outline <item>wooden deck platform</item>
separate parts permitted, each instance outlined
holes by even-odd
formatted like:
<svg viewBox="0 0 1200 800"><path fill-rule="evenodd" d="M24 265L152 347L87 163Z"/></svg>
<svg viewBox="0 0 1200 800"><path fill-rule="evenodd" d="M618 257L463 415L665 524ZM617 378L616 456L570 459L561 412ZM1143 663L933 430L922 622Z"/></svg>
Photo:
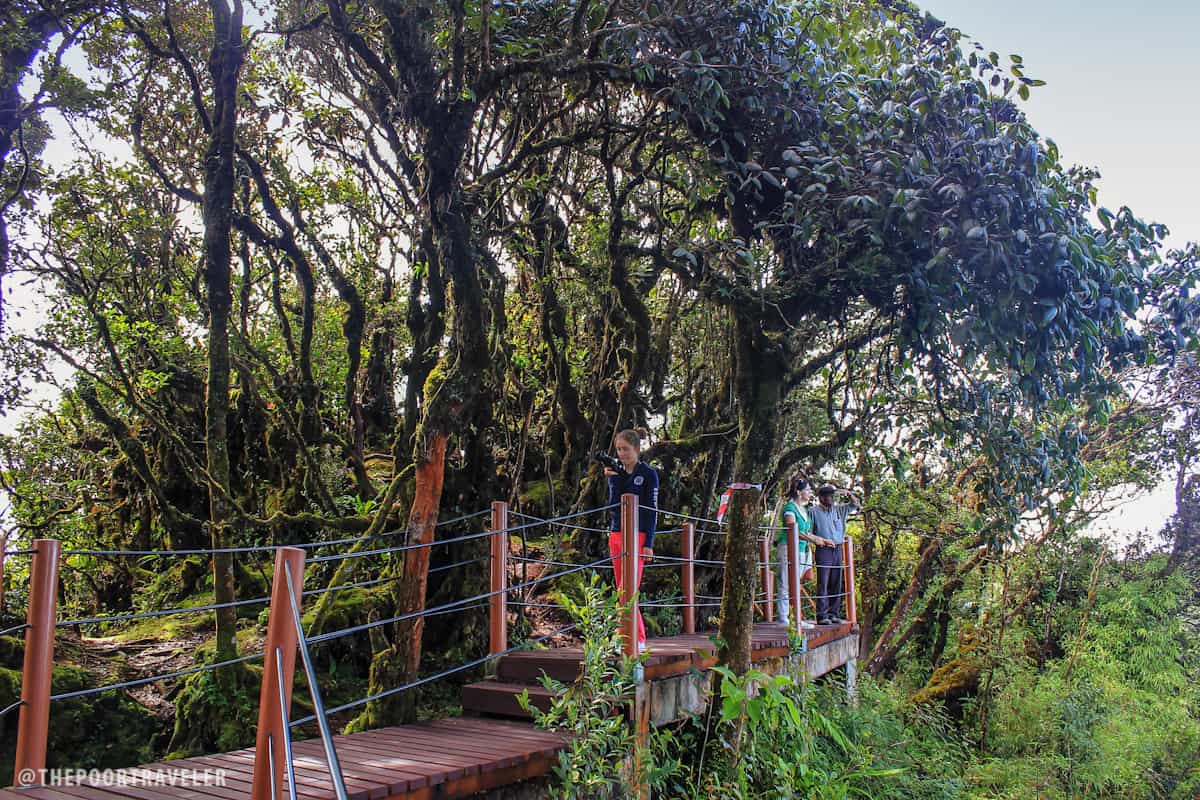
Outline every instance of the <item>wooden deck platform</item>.
<svg viewBox="0 0 1200 800"><path fill-rule="evenodd" d="M350 800L407 799L464 797L548 773L565 739L538 729L527 723L485 719L455 718L334 737ZM39 798L43 800L164 800L171 798L194 800L243 800L250 796L254 750L249 748L229 753L151 764L122 771L127 785L48 786L0 790L0 800ZM297 797L306 800L331 800L335 797L320 740L309 740L294 744ZM208 774L207 782L199 777L185 786L156 785L152 780L138 780L139 774L153 776L157 774L178 776L194 770L197 776Z"/></svg>
<svg viewBox="0 0 1200 800"><path fill-rule="evenodd" d="M516 703L514 695L527 688L536 705L548 706L550 695L535 684L543 672L568 683L577 676L583 652L577 647L510 654L499 661L496 679L463 687L463 707L469 716L337 736L334 740L351 800L462 798L550 773L565 738L535 728L531 723L511 718L526 716ZM126 784L29 787L0 790L0 800L224 800L249 798L254 752L253 747L229 753L151 764L122 771ZM662 680L715 665L714 645L706 633L649 640L645 673L647 680ZM309 740L294 744L297 797L306 800L332 800L334 796L320 740ZM753 642L755 661L786 656L789 648L786 629L782 625L756 624ZM817 627L808 631L809 649L850 635L850 624ZM157 785L136 778L139 774L179 776L190 770L211 776L207 783L190 781L185 785Z"/></svg>
<svg viewBox="0 0 1200 800"><path fill-rule="evenodd" d="M464 686L462 696L464 713L515 718L529 718L515 698L523 691L528 691L532 705L543 710L548 708L553 696L540 685L540 676L544 674L567 684L576 679L582 659L582 647L576 646L514 653L499 659L495 678ZM663 680L685 674L693 670L708 670L717 663L716 649L708 633L695 633L648 640L644 674L647 681ZM787 629L783 624L761 623L755 625L752 642L753 660L757 662L786 656L790 650ZM852 626L848 623L836 625L816 626L807 630L809 649L814 648L850 634Z"/></svg>

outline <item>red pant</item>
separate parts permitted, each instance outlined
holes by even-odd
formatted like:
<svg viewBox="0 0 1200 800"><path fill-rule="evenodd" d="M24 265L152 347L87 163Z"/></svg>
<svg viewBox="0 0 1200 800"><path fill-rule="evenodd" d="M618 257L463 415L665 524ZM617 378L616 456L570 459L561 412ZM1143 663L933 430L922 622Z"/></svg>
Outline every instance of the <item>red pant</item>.
<svg viewBox="0 0 1200 800"><path fill-rule="evenodd" d="M610 533L609 544L614 567L616 584L619 592L623 585L622 556L623 537L621 533L615 531ZM636 554L636 584L635 589L640 586L645 562L641 555L641 551L645 544L646 534L642 531L638 536L638 550ZM635 612L638 642L643 645L646 641L646 637L643 619L639 609L635 608Z"/></svg>

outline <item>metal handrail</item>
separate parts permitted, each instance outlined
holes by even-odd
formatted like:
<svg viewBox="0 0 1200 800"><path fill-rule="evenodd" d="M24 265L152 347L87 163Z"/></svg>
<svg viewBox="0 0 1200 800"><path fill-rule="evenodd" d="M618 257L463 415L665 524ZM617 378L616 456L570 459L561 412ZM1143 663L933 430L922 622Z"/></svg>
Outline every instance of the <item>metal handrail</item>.
<svg viewBox="0 0 1200 800"><path fill-rule="evenodd" d="M292 547L304 549L350 544L407 534L407 527L369 535L311 542L287 544L213 548L204 548L161 550L128 550L94 549L64 550L62 556L93 556L97 557L128 556L162 557L175 556L273 552L285 547ZM439 528L474 519L489 513L487 509L437 522L434 527ZM20 555L33 554L33 550L6 551L5 555ZM454 541L453 538L441 541Z"/></svg>
<svg viewBox="0 0 1200 800"><path fill-rule="evenodd" d="M288 780L289 797L293 800L297 799L294 765L293 745L290 731L288 705L288 699L286 695L282 661L282 648L276 647L276 663L277 681L280 700L280 710L282 722L283 739L286 758L285 767ZM273 787L272 798L278 797L277 791L274 786L276 772L272 763L271 774ZM273 742L269 748L273 760Z"/></svg>
<svg viewBox="0 0 1200 800"><path fill-rule="evenodd" d="M268 734L267 739L267 753L269 774L269 780L272 800L278 799L278 790L274 756L273 735Z"/></svg>
<svg viewBox="0 0 1200 800"><path fill-rule="evenodd" d="M303 627L294 584L290 569L285 562L283 566L288 590L288 596L302 661L327 760L327 765L334 787L337 800L349 800L341 767L333 741L331 731ZM280 690L282 694L283 682L280 678ZM285 730L290 725L285 718ZM291 756L289 752L289 770L291 767Z"/></svg>

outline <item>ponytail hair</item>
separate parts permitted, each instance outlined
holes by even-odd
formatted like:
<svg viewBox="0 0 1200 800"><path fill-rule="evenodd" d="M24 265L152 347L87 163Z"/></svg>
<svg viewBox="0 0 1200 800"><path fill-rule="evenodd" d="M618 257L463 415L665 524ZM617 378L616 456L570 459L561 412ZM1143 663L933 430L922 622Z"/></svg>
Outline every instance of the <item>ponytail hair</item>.
<svg viewBox="0 0 1200 800"><path fill-rule="evenodd" d="M801 475L793 475L786 483L774 508L768 524L773 526L781 524L783 513L789 501L798 497L799 493L809 486L808 480Z"/></svg>
<svg viewBox="0 0 1200 800"><path fill-rule="evenodd" d="M641 452L642 436L637 430L631 429L624 429L617 433L614 439L626 442L639 452Z"/></svg>
<svg viewBox="0 0 1200 800"><path fill-rule="evenodd" d="M793 499L799 496L800 492L809 487L809 481L802 476L797 475L792 477L788 482L785 494L785 499Z"/></svg>

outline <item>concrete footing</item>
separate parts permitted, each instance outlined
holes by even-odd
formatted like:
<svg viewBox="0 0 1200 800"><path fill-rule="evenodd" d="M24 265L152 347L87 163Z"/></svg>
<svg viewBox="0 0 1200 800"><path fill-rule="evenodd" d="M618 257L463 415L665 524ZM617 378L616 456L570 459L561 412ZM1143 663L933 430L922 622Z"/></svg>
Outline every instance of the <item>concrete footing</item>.
<svg viewBox="0 0 1200 800"><path fill-rule="evenodd" d="M859 637L856 632L847 636L827 643L804 652L755 662L754 668L771 675L787 674L798 679L819 677L845 666L847 694L850 702L857 702L857 660ZM653 725L660 726L705 712L710 691L711 673L697 671L682 675L649 681L650 720Z"/></svg>

